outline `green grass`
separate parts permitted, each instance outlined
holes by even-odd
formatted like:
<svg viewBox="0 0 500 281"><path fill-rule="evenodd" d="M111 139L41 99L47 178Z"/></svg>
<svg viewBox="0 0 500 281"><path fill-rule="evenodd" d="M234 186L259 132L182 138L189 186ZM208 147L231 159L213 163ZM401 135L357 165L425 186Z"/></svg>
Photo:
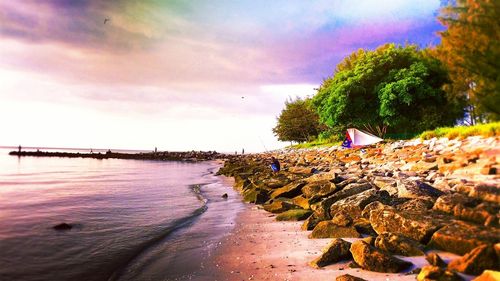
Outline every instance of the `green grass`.
<svg viewBox="0 0 500 281"><path fill-rule="evenodd" d="M438 128L434 130L428 131L423 132L419 137L424 140L430 139L436 137L445 137L449 139L462 139L466 138L470 136L481 136L485 137L500 136L500 122L495 122L493 123L481 124L473 126L466 126L448 127Z"/></svg>
<svg viewBox="0 0 500 281"><path fill-rule="evenodd" d="M339 145L343 142L341 141L333 141L329 139L325 140L316 140L308 142L300 143L299 144L291 145L290 148L300 149L303 148L312 148L317 147L315 148L322 147L329 147L337 145Z"/></svg>

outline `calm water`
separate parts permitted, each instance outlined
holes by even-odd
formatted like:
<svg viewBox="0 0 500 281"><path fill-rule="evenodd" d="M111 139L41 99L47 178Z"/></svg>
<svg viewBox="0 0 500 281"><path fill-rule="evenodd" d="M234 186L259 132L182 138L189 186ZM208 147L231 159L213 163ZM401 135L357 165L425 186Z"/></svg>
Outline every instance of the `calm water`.
<svg viewBox="0 0 500 281"><path fill-rule="evenodd" d="M105 160L70 158L53 158L17 157L7 155L8 149L0 149L0 280L210 280L210 273L206 268L211 254L222 237L231 230L236 213L242 209L242 204L235 193L222 178L214 176L218 166L214 162L192 163L126 160L110 159ZM74 228L67 231L56 231L51 227L62 222L73 224ZM224 192L230 194L227 201L220 197Z"/></svg>

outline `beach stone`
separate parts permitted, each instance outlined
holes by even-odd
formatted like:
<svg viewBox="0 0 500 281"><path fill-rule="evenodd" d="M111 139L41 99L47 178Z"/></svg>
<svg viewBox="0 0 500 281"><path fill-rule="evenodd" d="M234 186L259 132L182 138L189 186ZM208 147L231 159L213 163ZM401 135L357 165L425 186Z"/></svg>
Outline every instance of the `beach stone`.
<svg viewBox="0 0 500 281"><path fill-rule="evenodd" d="M352 243L350 250L352 254L354 261L364 269L370 271L383 272L396 273L404 270L412 266L412 263L399 259L390 255L383 251L371 246L367 243L361 240Z"/></svg>
<svg viewBox="0 0 500 281"><path fill-rule="evenodd" d="M313 230L318 223L322 220L315 215L313 212L304 222L301 227L302 230L306 231Z"/></svg>
<svg viewBox="0 0 500 281"><path fill-rule="evenodd" d="M399 211L394 208L389 206L383 208L370 211L370 218L369 220L374 230L379 234L390 232L403 235L425 244L438 229L444 225L444 222L438 220L430 214L419 212Z"/></svg>
<svg viewBox="0 0 500 281"><path fill-rule="evenodd" d="M416 198L418 199L411 199L395 206L396 209L402 211L408 211L412 212L413 211L417 211L424 212L432 208L434 204L434 202L428 199Z"/></svg>
<svg viewBox="0 0 500 281"><path fill-rule="evenodd" d="M462 255L481 245L488 244L492 244L500 242L500 231L498 228L490 227L484 227L461 221L457 221L445 226L434 233L429 243L429 246L442 250Z"/></svg>
<svg viewBox="0 0 500 281"><path fill-rule="evenodd" d="M228 194L226 193L224 193L221 197L221 198L226 199L228 198Z"/></svg>
<svg viewBox="0 0 500 281"><path fill-rule="evenodd" d="M374 201L366 205L361 214L362 217L368 219L370 218L370 213L372 210L383 209L386 205L378 201Z"/></svg>
<svg viewBox="0 0 500 281"><path fill-rule="evenodd" d="M398 194L397 183L398 182L394 179L389 177L376 177L373 181L374 185L378 187L380 190L384 190L388 192L391 196L394 196Z"/></svg>
<svg viewBox="0 0 500 281"><path fill-rule="evenodd" d="M274 189L282 187L290 183L291 181L286 175L282 174L278 174L276 175L272 175L274 176L263 181L263 185L267 186L269 188Z"/></svg>
<svg viewBox="0 0 500 281"><path fill-rule="evenodd" d="M338 262L338 261L348 259L352 257L349 249L352 244L342 239L337 238L332 240L326 247L322 249L322 255L310 262L311 267L320 268L325 266L331 264Z"/></svg>
<svg viewBox="0 0 500 281"><path fill-rule="evenodd" d="M423 172L435 170L438 170L438 164L435 162L419 161L410 166L410 170L412 171L419 172Z"/></svg>
<svg viewBox="0 0 500 281"><path fill-rule="evenodd" d="M309 200L301 195L298 196L293 198L292 201L293 204L298 206L304 209L310 209L310 205Z"/></svg>
<svg viewBox="0 0 500 281"><path fill-rule="evenodd" d="M498 185L492 184L482 183L473 187L470 191L469 196L483 200L500 204L500 186Z"/></svg>
<svg viewBox="0 0 500 281"><path fill-rule="evenodd" d="M426 255L426 259L431 265L436 266L443 268L447 267L447 265L437 253L430 253Z"/></svg>
<svg viewBox="0 0 500 281"><path fill-rule="evenodd" d="M473 249L473 250L466 254L462 257L451 261L448 265L448 270L461 272L462 273L473 275L477 275L481 274L485 270L490 269L495 270L499 270L500 266L498 258L492 245L483 245Z"/></svg>
<svg viewBox="0 0 500 281"><path fill-rule="evenodd" d="M347 212L339 211L333 217L331 221L335 224L339 226L347 226L351 224L353 220L352 219L349 214L345 213Z"/></svg>
<svg viewBox="0 0 500 281"><path fill-rule="evenodd" d="M366 205L370 203L375 201L379 201L383 200L383 197L388 198L389 194L385 191L379 192L374 189L370 189L357 194L356 194L340 200L334 203L330 207L330 216L333 218L337 212L343 212L348 214L351 218L355 219L361 217L362 212Z"/></svg>
<svg viewBox="0 0 500 281"><path fill-rule="evenodd" d="M53 229L60 231L69 230L73 228L73 225L65 223L62 223L58 224L54 226L53 225Z"/></svg>
<svg viewBox="0 0 500 281"><path fill-rule="evenodd" d="M397 186L398 192L398 197L403 198L424 198L424 199L428 198L432 200L432 198L436 198L444 194L443 192L435 188L430 185L419 180L404 180L398 182Z"/></svg>
<svg viewBox="0 0 500 281"><path fill-rule="evenodd" d="M339 276L334 280L339 281L368 281L359 277L353 276L348 274L344 274L344 275Z"/></svg>
<svg viewBox="0 0 500 281"><path fill-rule="evenodd" d="M316 199L328 196L329 195L336 191L337 189L336 185L329 180L322 180L320 181L310 182L306 184L306 185L302 187L302 194L307 198L312 198Z"/></svg>
<svg viewBox="0 0 500 281"><path fill-rule="evenodd" d="M441 268L437 266L429 265L422 267L421 270L416 279L419 281L463 281L463 280L459 275L454 272L451 272Z"/></svg>
<svg viewBox="0 0 500 281"><path fill-rule="evenodd" d="M375 242L375 246L380 249L394 254L406 256L421 256L425 254L423 250L424 246L414 240L404 236L392 233L382 233L376 238Z"/></svg>
<svg viewBox="0 0 500 281"><path fill-rule="evenodd" d="M247 188L249 189L245 189L242 193L244 202L248 202L258 204L262 204L269 200L268 192L269 191L258 188Z"/></svg>
<svg viewBox="0 0 500 281"><path fill-rule="evenodd" d="M288 168L288 172L296 174L312 174L314 170L313 170L314 168L302 166L293 166Z"/></svg>
<svg viewBox="0 0 500 281"><path fill-rule="evenodd" d="M318 223L309 236L309 238L357 238L361 237L354 227L345 227L339 226L335 224L331 221L322 221Z"/></svg>
<svg viewBox="0 0 500 281"><path fill-rule="evenodd" d="M489 270L485 270L482 274L477 277L478 278L473 279L473 281L496 281L500 280L500 272L498 271Z"/></svg>
<svg viewBox="0 0 500 281"><path fill-rule="evenodd" d="M477 204L474 199L464 195L460 193L454 193L452 194L448 194L440 196L436 201L433 207L434 210L442 211L448 213L453 214L453 213L455 206L460 205L468 207L473 207L477 205Z"/></svg>
<svg viewBox="0 0 500 281"><path fill-rule="evenodd" d="M307 183L304 181L296 181L275 190L271 193L270 198L272 199L280 197L288 198L292 198L302 194L301 188Z"/></svg>
<svg viewBox="0 0 500 281"><path fill-rule="evenodd" d="M265 210L272 213L281 213L287 211L291 209L297 208L298 207L288 202L280 200L274 200L270 203L266 204L263 205L264 210Z"/></svg>
<svg viewBox="0 0 500 281"><path fill-rule="evenodd" d="M376 236L378 235L374 230L369 220L364 218L357 218L352 224L358 232L372 236Z"/></svg>
<svg viewBox="0 0 500 281"><path fill-rule="evenodd" d="M356 184L357 183L349 184L341 190L326 198L320 202L316 204L311 205L311 207L316 214L320 217L327 219L331 219L330 213L330 209L331 205L340 200L367 190L372 189L372 185L367 182L366 183Z"/></svg>
<svg viewBox="0 0 500 281"><path fill-rule="evenodd" d="M299 221L307 219L312 213L313 212L309 210L299 209L292 209L290 210L289 210L279 214L276 218L277 221Z"/></svg>

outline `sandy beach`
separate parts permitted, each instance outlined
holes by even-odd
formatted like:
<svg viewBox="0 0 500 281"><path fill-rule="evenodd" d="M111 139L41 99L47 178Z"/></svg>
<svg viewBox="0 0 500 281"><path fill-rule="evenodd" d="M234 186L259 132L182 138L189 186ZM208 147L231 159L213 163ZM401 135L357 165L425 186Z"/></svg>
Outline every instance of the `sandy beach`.
<svg viewBox="0 0 500 281"><path fill-rule="evenodd" d="M401 273L396 274L371 272L357 268L349 268L350 261L343 261L317 270L307 264L321 254L321 250L333 239L308 239L309 231L304 231L300 229L302 222L280 222L275 220L275 215L267 212L252 204L247 204L245 210L239 214L235 227L231 234L224 238L213 260L217 269L213 280L334 280L338 276L348 274L370 280L415 280L417 275ZM424 257L407 257L397 256L411 262L415 265L408 271L428 264ZM457 257L457 255L435 251L447 262ZM357 239L344 239L351 242ZM467 280L473 279L462 275Z"/></svg>

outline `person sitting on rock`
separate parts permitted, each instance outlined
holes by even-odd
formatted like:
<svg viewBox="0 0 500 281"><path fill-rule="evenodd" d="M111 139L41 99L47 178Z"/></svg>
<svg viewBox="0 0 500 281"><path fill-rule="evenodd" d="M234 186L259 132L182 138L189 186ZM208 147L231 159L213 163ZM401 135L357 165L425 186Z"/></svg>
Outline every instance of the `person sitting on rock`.
<svg viewBox="0 0 500 281"><path fill-rule="evenodd" d="M275 173L280 171L280 164L278 160L274 157L272 157L271 160L271 168Z"/></svg>

